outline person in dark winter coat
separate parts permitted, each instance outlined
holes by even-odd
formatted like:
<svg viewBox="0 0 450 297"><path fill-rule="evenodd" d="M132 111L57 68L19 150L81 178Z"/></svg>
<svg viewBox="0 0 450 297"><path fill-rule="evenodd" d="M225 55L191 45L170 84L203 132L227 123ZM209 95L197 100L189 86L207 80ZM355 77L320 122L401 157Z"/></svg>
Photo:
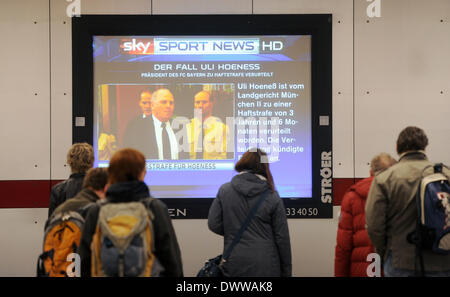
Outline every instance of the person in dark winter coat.
<svg viewBox="0 0 450 297"><path fill-rule="evenodd" d="M93 167L94 159L94 154L93 147L87 143L76 143L69 149L67 156L67 163L71 169L71 174L68 179L52 187L50 195L48 217L50 217L56 208L68 199L73 197L81 190L86 172Z"/></svg>
<svg viewBox="0 0 450 297"><path fill-rule="evenodd" d="M224 237L224 252L231 243L252 208L261 196L268 190L269 194L265 199L240 239L239 243L235 246L229 258L223 265L224 275L228 277L289 277L292 273L290 238L284 205L275 189L273 179L267 162L267 156L263 151L251 149L243 155L241 159L235 164L235 170L240 173L233 177L231 181L221 186L215 199L209 211L208 220L208 226L211 231Z"/></svg>
<svg viewBox="0 0 450 297"><path fill-rule="evenodd" d="M335 277L367 277L367 268L372 263L367 261L367 256L371 253L375 252L373 245L371 243L365 227L365 203L373 180L375 175L383 171L396 163L396 160L392 158L389 154L381 153L373 158L371 162L370 173L370 177L362 180L354 185L345 193L341 203L341 208L337 236L337 242L335 250Z"/></svg>
<svg viewBox="0 0 450 297"><path fill-rule="evenodd" d="M69 199L62 204L57 207L51 216L54 216L60 213L71 211L76 211L80 213L84 218L87 213L87 206L98 201L100 199L105 198L108 177L106 168L92 168L87 171L86 176L83 183L83 189L74 197Z"/></svg>
<svg viewBox="0 0 450 297"><path fill-rule="evenodd" d="M112 157L108 169L108 180L109 186L106 195L106 203L120 203L142 201L150 197L150 193L147 185L143 182L145 175L145 156L140 152L134 149L128 148L117 151ZM154 253L163 268L160 276L179 277L183 276L181 253L167 207L164 203L157 199L153 199L149 207L154 216L152 220L153 230ZM97 225L101 205L97 204L89 208L83 229L80 245L77 251L80 256L81 262L81 277L87 277L91 276L91 244Z"/></svg>

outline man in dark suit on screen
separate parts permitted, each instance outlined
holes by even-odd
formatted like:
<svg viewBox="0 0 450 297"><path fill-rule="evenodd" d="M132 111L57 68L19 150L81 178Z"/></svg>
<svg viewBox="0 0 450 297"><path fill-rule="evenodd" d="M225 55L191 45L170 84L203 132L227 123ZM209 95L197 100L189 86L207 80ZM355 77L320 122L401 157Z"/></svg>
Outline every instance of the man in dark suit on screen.
<svg viewBox="0 0 450 297"><path fill-rule="evenodd" d="M139 150L145 155L147 159L172 160L180 159L177 139L171 125L170 120L173 114L174 108L174 98L172 93L167 89L159 89L152 94L151 107L152 115L135 123L127 129L124 140L124 146L134 148Z"/></svg>

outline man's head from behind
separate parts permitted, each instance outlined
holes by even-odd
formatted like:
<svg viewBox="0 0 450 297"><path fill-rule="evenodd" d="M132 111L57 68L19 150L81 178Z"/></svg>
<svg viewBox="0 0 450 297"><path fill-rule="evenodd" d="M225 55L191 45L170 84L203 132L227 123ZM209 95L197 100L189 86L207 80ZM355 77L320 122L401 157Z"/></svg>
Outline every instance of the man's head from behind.
<svg viewBox="0 0 450 297"><path fill-rule="evenodd" d="M151 115L152 113L151 102L152 94L149 90L145 90L140 93L140 98L139 105L141 109L142 112L146 117Z"/></svg>
<svg viewBox="0 0 450 297"><path fill-rule="evenodd" d="M174 98L171 92L167 89L159 89L153 93L152 98L152 102L151 107L153 115L161 122L165 122L169 121L173 114L174 108Z"/></svg>
<svg viewBox="0 0 450 297"><path fill-rule="evenodd" d="M89 169L93 167L94 159L94 152L93 148L90 144L86 143L75 143L69 150L67 156L67 163L70 167L72 173L85 173Z"/></svg>
<svg viewBox="0 0 450 297"><path fill-rule="evenodd" d="M370 167L370 175L373 176L378 175L376 174L380 173L393 165L398 162L392 157L392 156L386 153L381 153L377 155L371 160Z"/></svg>
<svg viewBox="0 0 450 297"><path fill-rule="evenodd" d="M194 97L194 108L197 109L201 109L202 113L202 118L205 119L211 116L212 114L213 103L211 100L210 95L208 92L204 91L199 91Z"/></svg>
<svg viewBox="0 0 450 297"><path fill-rule="evenodd" d="M97 193L97 194L100 198L104 198L104 196L106 191L106 187L108 180L107 168L92 168L87 171L87 172L83 182L83 188L88 188L93 191Z"/></svg>
<svg viewBox="0 0 450 297"><path fill-rule="evenodd" d="M428 144L428 139L426 135L423 130L417 127L409 126L402 130L399 135L396 143L397 153L400 155L406 152L413 151L417 151L424 150Z"/></svg>

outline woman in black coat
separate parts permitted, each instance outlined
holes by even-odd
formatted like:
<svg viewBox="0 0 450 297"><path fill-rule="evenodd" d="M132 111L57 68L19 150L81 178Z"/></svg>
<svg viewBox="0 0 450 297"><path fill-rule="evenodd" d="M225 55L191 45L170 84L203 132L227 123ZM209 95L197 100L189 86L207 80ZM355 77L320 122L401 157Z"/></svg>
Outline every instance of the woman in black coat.
<svg viewBox="0 0 450 297"><path fill-rule="evenodd" d="M291 276L292 272L290 238L284 205L275 189L272 176L270 172L266 153L258 149L253 149L246 152L236 164L234 169L240 173L233 177L231 182L222 185L209 211L208 220L208 226L210 230L224 237L224 252L231 243L252 208L264 192L269 189L269 193L257 211L238 243L234 248L228 260L223 265L224 275L228 277L284 277Z"/></svg>

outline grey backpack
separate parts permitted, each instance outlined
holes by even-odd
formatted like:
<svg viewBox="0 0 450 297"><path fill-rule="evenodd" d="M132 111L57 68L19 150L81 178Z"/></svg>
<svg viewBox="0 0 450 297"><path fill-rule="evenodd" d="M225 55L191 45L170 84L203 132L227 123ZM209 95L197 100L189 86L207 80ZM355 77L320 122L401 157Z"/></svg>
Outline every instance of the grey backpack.
<svg viewBox="0 0 450 297"><path fill-rule="evenodd" d="M158 276L161 272L161 266L155 256L154 251L154 237L152 220L154 219L153 213L149 210L149 206L153 198L149 198L144 202L110 203L105 204L100 207L98 221L91 245L91 276L98 276L125 277L148 276Z"/></svg>

